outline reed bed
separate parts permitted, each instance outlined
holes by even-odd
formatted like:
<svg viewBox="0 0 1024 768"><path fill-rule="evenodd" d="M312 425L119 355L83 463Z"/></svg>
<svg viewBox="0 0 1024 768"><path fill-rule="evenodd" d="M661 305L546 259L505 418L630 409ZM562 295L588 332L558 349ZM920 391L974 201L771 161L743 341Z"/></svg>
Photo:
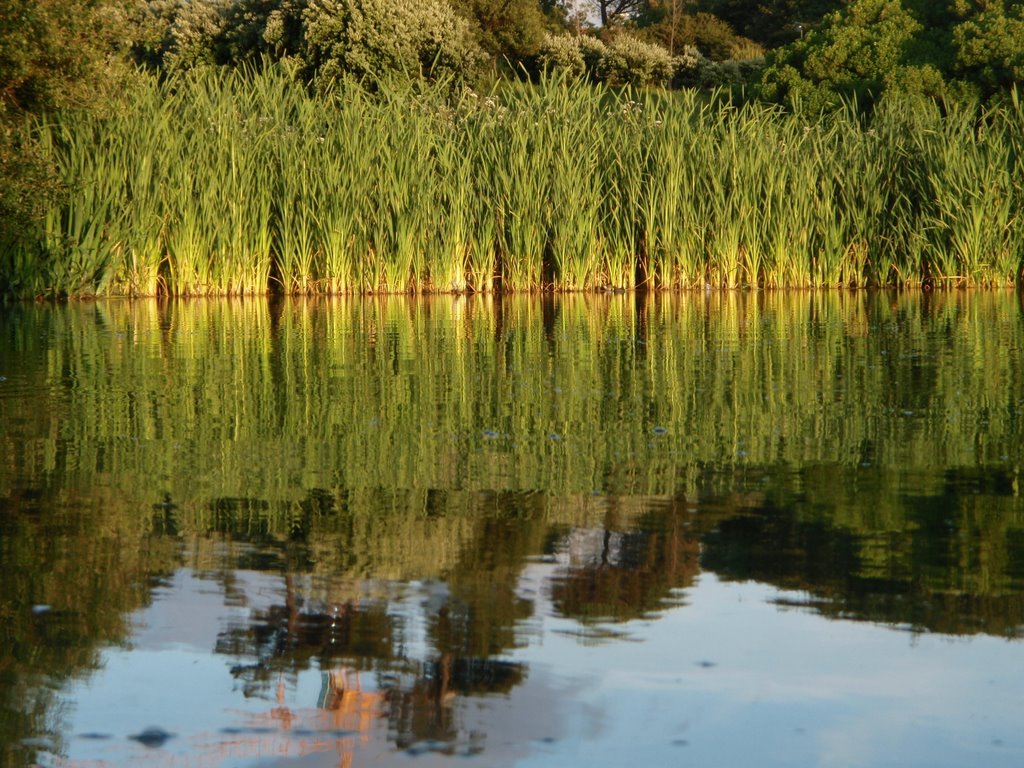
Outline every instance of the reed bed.
<svg viewBox="0 0 1024 768"><path fill-rule="evenodd" d="M58 114L37 125L38 135L69 191L38 230L10 240L0 255L0 275L29 295L249 295L272 291L307 294L557 290L914 285L1006 285L1020 281L1024 251L1024 108L1017 97L985 113L972 108L942 114L928 102L889 102L865 119L852 108L812 120L753 103L737 108L724 98L690 92L618 91L556 79L530 86L503 84L487 95L441 87L396 87L373 94L342 84L328 94L310 95L282 70L270 68L258 73L197 72L143 85L124 110L113 115Z"/></svg>

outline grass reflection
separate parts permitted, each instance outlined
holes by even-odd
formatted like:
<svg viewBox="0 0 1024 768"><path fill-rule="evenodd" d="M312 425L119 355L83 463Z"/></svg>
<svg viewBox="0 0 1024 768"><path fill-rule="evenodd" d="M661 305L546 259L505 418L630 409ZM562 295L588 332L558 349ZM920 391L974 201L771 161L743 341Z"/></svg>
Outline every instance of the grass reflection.
<svg viewBox="0 0 1024 768"><path fill-rule="evenodd" d="M276 675L313 664L371 671L393 681L386 702L401 744L447 739L450 696L509 689L525 672L499 658L526 642L532 620L544 609L577 621L589 638L620 636L612 625L655 616L707 570L725 579L752 579L807 593L806 609L928 631L1019 636L1024 622L1024 514L1019 485L1024 448L1024 317L1018 296L996 293L891 294L857 293L484 297L90 303L5 308L0 398L0 610L3 620L0 683L12 701L42 675L74 675L93 666L97 647L127 638L126 615L147 603L156 580L183 565L221 580L225 594L244 601L232 575L237 569L314 577L329 586L259 610L250 624L222 636L223 650L259 660L236 670L242 686L271 687ZM380 604L356 606L363 584L415 581L443 583L444 594L425 611L427 655L403 660L404 629ZM46 730L47 702L3 711L4 742ZM523 592L528 563L548 562L543 594ZM348 606L337 622L322 607Z"/></svg>

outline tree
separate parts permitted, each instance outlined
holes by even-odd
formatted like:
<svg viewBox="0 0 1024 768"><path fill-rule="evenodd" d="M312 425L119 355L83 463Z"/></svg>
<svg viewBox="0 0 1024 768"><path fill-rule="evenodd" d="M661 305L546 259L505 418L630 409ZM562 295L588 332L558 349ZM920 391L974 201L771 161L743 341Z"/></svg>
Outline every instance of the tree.
<svg viewBox="0 0 1024 768"><path fill-rule="evenodd" d="M854 0L845 10L827 15L820 27L770 56L762 81L761 94L765 98L814 111L838 106L843 99L855 98L862 106L868 107L888 89L911 90L933 97L943 97L946 88L941 69L935 60L934 49L927 37L920 35L926 26L898 0Z"/></svg>
<svg viewBox="0 0 1024 768"><path fill-rule="evenodd" d="M798 102L813 109L836 105L842 98L856 97L861 105L868 107L886 92L917 94L940 100L990 98L1024 80L1024 5L1000 0L853 0L843 10L827 15L818 28L772 54L762 82L761 96L792 105Z"/></svg>
<svg viewBox="0 0 1024 768"><path fill-rule="evenodd" d="M531 59L538 53L544 34L550 26L550 22L537 0L454 0L453 4L456 10L471 22L478 42L494 63L499 64L504 60L513 64Z"/></svg>
<svg viewBox="0 0 1024 768"><path fill-rule="evenodd" d="M699 10L711 13L727 23L740 34L770 48L791 42L800 38L820 23L826 14L840 10L848 4L848 0L698 0Z"/></svg>
<svg viewBox="0 0 1024 768"><path fill-rule="evenodd" d="M650 39L665 47L672 56L688 47L695 47L704 55L713 60L742 60L762 57L764 52L760 45L747 38L738 35L728 23L709 13L697 10L696 0L648 0L646 8L636 19L637 27Z"/></svg>
<svg viewBox="0 0 1024 768"><path fill-rule="evenodd" d="M972 84L985 96L1024 82L1024 5L1010 2L1008 10L1002 3L975 2L969 5L965 0L958 0L957 7L965 19L953 29L955 56L954 71L959 78Z"/></svg>
<svg viewBox="0 0 1024 768"><path fill-rule="evenodd" d="M547 35L539 55L540 64L546 70L563 72L572 77L586 76L593 81L607 83L614 86L629 85L637 86L662 85L672 80L680 60L672 57L664 47L643 41L626 34L617 35L610 43L606 44L596 37L565 34L561 35Z"/></svg>
<svg viewBox="0 0 1024 768"><path fill-rule="evenodd" d="M302 15L308 4L307 0L141 0L132 7L129 20L133 36L131 50L134 60L155 70L181 69L203 64L230 65L257 63L266 57L277 59L298 54L302 36Z"/></svg>
<svg viewBox="0 0 1024 768"><path fill-rule="evenodd" d="M646 4L646 0L594 0L594 4L599 15L602 28L624 23L642 11Z"/></svg>
<svg viewBox="0 0 1024 768"><path fill-rule="evenodd" d="M99 0L6 0L0 7L0 112L32 112L67 106L79 106L96 103L97 89L116 93L115 76L124 76L124 71L110 55L119 42L119 31L116 26L117 8Z"/></svg>

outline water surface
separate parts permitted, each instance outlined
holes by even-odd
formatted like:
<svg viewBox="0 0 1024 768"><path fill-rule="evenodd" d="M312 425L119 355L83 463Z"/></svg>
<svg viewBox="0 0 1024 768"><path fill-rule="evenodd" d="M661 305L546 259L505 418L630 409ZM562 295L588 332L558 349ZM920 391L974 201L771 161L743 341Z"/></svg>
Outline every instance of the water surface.
<svg viewBox="0 0 1024 768"><path fill-rule="evenodd" d="M7 307L0 316L0 735L5 765L76 766L597 765L1017 766L1024 763L1024 506L1019 489L1024 445L1024 309L1016 293L720 295L93 303Z"/></svg>

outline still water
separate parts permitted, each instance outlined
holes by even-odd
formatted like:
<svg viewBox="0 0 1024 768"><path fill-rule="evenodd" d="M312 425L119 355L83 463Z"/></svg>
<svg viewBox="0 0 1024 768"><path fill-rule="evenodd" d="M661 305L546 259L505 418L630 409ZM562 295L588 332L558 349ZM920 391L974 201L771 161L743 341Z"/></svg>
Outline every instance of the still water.
<svg viewBox="0 0 1024 768"><path fill-rule="evenodd" d="M9 766L230 766L243 768L470 764L484 766L1021 766L1024 762L1024 307L1014 293L862 293L705 295L87 303L7 307L0 318L0 756Z"/></svg>

